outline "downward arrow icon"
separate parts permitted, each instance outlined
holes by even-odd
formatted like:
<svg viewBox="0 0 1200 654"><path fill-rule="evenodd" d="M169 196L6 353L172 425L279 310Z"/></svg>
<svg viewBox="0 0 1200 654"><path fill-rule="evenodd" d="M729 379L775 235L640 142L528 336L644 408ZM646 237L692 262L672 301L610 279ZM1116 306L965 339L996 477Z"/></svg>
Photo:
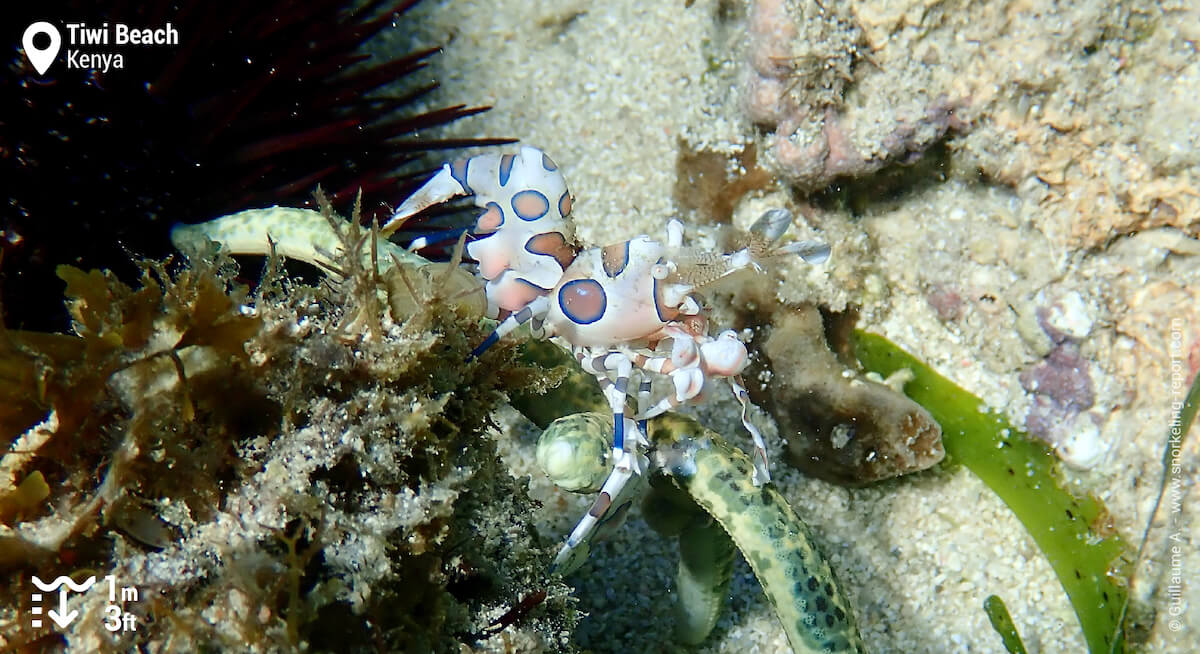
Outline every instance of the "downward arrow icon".
<svg viewBox="0 0 1200 654"><path fill-rule="evenodd" d="M67 613L67 597L66 588L60 588L59 597L60 597L59 606L59 612L51 608L46 614L50 617L60 629L65 629L78 615L78 610L73 610Z"/></svg>

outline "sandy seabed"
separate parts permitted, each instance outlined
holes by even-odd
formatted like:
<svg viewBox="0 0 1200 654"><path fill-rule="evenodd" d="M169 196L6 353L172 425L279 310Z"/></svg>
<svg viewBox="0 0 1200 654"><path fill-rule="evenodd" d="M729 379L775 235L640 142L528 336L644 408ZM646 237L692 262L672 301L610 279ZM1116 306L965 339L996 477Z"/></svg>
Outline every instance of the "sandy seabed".
<svg viewBox="0 0 1200 654"><path fill-rule="evenodd" d="M862 327L883 334L1022 425L1034 401L1018 377L1048 353L1026 317L1041 309L1058 312L1074 328L1095 390L1094 404L1058 438L1082 438L1101 452L1070 479L1105 502L1126 541L1139 542L1153 505L1172 399L1171 364L1195 369L1200 330L1196 285L1200 248L1195 239L1198 109L1182 99L1200 97L1195 8L1094 4L1064 11L1037 1L979 4L931 2L849 4L863 50L841 117L852 144L869 154L871 136L903 122L902 98L962 98L961 117L972 127L948 136L949 172L855 208L822 205L797 230L832 243L833 259L821 269L790 265L779 271L779 300L862 306ZM742 94L748 71L747 7L731 0L574 2L422 2L417 34L392 34L382 47L445 43L430 72L443 86L430 101L493 105L492 111L452 127L461 136L513 136L547 151L562 168L574 195L579 236L587 244L605 244L641 233L660 234L668 217L691 218L677 202L680 154L686 150L733 154L756 144L769 170L774 133L746 119ZM1003 596L1031 652L1080 652L1086 649L1076 618L1047 561L1010 511L968 470L924 473L858 490L811 480L784 465L782 436L768 425L775 481L816 534L856 607L864 639L875 652L1004 652L981 607L991 593ZM618 535L594 549L591 562L570 579L587 617L579 631L580 644L594 652L657 651L672 648L670 606L675 548L634 516ZM1134 594L1144 598L1154 591L1153 573L1171 565L1162 546L1172 534L1182 540L1179 632L1170 629L1164 590L1149 599L1159 612L1146 651L1188 652L1200 638L1200 554L1193 537L1196 465L1195 434L1183 453L1181 513L1160 512ZM787 652L787 642L747 565L738 562L729 609L702 652ZM514 472L531 475L534 495L549 508L541 528L564 535L591 500L556 491L531 464L535 429L514 412L503 417ZM767 207L803 201L782 179L746 197L735 207L733 222L745 225ZM701 419L737 443L742 437L736 402L721 401L696 409ZM947 289L961 301L949 320L932 298ZM1099 16L1118 15L1128 34L1106 31Z"/></svg>

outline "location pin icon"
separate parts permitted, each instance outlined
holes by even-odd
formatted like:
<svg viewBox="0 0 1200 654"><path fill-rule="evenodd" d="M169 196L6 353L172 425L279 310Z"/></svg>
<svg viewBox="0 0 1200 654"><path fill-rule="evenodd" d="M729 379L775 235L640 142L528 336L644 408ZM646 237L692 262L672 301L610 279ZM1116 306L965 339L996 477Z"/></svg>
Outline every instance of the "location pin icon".
<svg viewBox="0 0 1200 654"><path fill-rule="evenodd" d="M29 25L24 33L22 42L27 57L39 75L45 74L57 55L61 45L61 36L56 27L47 21L38 21ZM34 43L34 38L40 34L45 34L51 40L47 48L38 48Z"/></svg>

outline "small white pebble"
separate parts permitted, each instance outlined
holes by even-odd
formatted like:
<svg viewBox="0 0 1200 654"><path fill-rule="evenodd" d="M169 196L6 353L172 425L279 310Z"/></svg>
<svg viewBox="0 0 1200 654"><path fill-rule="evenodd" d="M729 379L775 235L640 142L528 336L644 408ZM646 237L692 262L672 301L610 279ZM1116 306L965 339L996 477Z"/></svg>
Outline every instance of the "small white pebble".
<svg viewBox="0 0 1200 654"><path fill-rule="evenodd" d="M1050 306L1046 318L1046 322L1055 329L1076 339L1083 339L1091 332L1095 321L1079 292L1071 291L1064 295Z"/></svg>
<svg viewBox="0 0 1200 654"><path fill-rule="evenodd" d="M1056 453L1067 465L1080 470L1092 469L1104 460L1108 448L1101 438L1100 429L1087 413L1080 413L1070 424L1068 434L1056 448Z"/></svg>

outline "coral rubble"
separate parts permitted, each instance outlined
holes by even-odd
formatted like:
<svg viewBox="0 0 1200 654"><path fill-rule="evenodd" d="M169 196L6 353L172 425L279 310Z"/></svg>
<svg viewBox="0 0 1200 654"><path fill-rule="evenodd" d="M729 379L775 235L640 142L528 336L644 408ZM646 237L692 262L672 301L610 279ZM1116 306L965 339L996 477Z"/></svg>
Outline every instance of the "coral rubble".
<svg viewBox="0 0 1200 654"><path fill-rule="evenodd" d="M346 242L339 268L350 276L317 289L282 280L272 264L254 294L232 281L237 267L210 248L171 273L168 265L146 262L140 288L131 288L108 274L64 268L75 334L56 336L7 331L0 334L4 427L18 437L0 463L0 565L5 573L0 647L17 648L61 642L71 651L123 651L135 647L172 651L235 647L249 651L317 650L468 651L568 651L575 614L563 584L546 576L546 545L529 524L534 505L499 461L486 425L509 379L505 372L461 363L479 333L435 295L418 302L420 316L380 314L364 325L359 308L378 303L379 280L363 262L361 238ZM141 595L122 609L136 616L138 631L108 633L101 624L109 603L107 586L72 595L68 606L80 616L62 631L30 626L31 577L111 575ZM530 370L514 365L511 374L529 377ZM39 476L50 496L39 499Z"/></svg>
<svg viewBox="0 0 1200 654"><path fill-rule="evenodd" d="M996 3L972 9L942 2L864 0L833 5L807 0L755 0L747 18L747 83L742 100L747 119L771 129L766 150L776 170L806 190L819 189L837 178L869 176L889 162L907 162L953 132L950 144L960 172L1012 188L1021 197L1044 205L1045 228L1062 245L1089 248L1104 247L1116 237L1168 225L1195 235L1200 197L1195 104L1183 99L1200 75L1194 56L1196 8L1141 2L1098 2L1065 6L1054 2ZM1158 90L1162 79L1174 80L1159 93L1144 93L1146 86Z"/></svg>
<svg viewBox="0 0 1200 654"><path fill-rule="evenodd" d="M748 119L774 129L769 150L774 169L801 188L818 189L841 177L859 177L875 172L890 163L911 161L952 130L963 130L968 126L955 115L962 103L943 93L921 97L918 92L882 115L863 115L855 96L856 85L874 63L866 50L860 16L856 16L853 3L825 4L813 1L758 0L752 4L747 22L749 71L743 102Z"/></svg>
<svg viewBox="0 0 1200 654"><path fill-rule="evenodd" d="M747 374L747 378L769 380L767 384L749 384L750 396L778 421L780 433L788 435L789 461L809 475L843 484L860 485L929 468L944 458L940 427L924 408L883 384L854 376L839 362L826 344L821 315L815 307L805 306L776 312L760 353Z"/></svg>

